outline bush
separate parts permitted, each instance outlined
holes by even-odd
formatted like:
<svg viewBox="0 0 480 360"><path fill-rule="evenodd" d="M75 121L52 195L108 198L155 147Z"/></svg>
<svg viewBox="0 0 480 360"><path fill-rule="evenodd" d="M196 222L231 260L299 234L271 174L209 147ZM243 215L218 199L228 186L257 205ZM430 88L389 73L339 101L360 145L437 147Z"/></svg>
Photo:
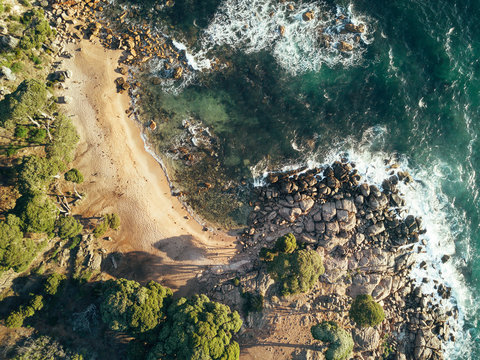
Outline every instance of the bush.
<svg viewBox="0 0 480 360"><path fill-rule="evenodd" d="M9 269L11 268L17 272L22 271L27 268L37 253L38 247L31 239L24 239L21 229L22 224L20 219L13 215L8 215L6 221L0 223L0 271Z"/></svg>
<svg viewBox="0 0 480 360"><path fill-rule="evenodd" d="M104 220L97 224L93 232L94 236L97 238L98 238L104 235L107 231L109 227L108 226L108 222Z"/></svg>
<svg viewBox="0 0 480 360"><path fill-rule="evenodd" d="M46 336L41 336L36 338L28 337L22 345L15 348L15 352L11 358L13 360L46 360L44 359L53 360L83 360L83 356L65 349L56 341Z"/></svg>
<svg viewBox="0 0 480 360"><path fill-rule="evenodd" d="M37 111L45 106L47 99L47 95L46 88L44 83L36 80L24 80L13 93L6 95L4 99L0 103L0 121L6 128L13 129L18 124L29 124L28 116L33 116Z"/></svg>
<svg viewBox="0 0 480 360"><path fill-rule="evenodd" d="M292 253L281 253L268 263L267 269L276 281L280 283L281 289L281 293L285 296L309 291L313 287L319 276L323 274L325 270L321 256L313 250L299 250Z"/></svg>
<svg viewBox="0 0 480 360"><path fill-rule="evenodd" d="M358 295L353 302L350 309L349 314L350 318L360 327L372 327L377 325L383 321L385 317L384 309L377 303L373 299L371 295Z"/></svg>
<svg viewBox="0 0 480 360"><path fill-rule="evenodd" d="M57 161L43 158L34 155L25 158L18 171L18 180L20 191L24 194L32 194L44 192L47 186L52 182L53 178L60 170L60 165Z"/></svg>
<svg viewBox="0 0 480 360"><path fill-rule="evenodd" d="M164 306L164 302L169 300L172 295L171 289L164 287L157 283L152 281L145 287L141 286L138 282L123 279L107 281L104 289L100 308L103 321L107 324L110 329L114 330L127 332L128 334L135 335L146 333L156 328L165 319Z"/></svg>
<svg viewBox="0 0 480 360"><path fill-rule="evenodd" d="M273 261L278 254L279 253L275 252L268 248L267 247L263 247L260 251L259 255L260 259L261 259L267 262Z"/></svg>
<svg viewBox="0 0 480 360"><path fill-rule="evenodd" d="M7 318L5 322L6 326L12 328L21 327L25 319L34 315L36 311L38 311L42 309L44 305L43 298L41 295L33 295L28 304L29 305L21 305L18 310L12 312Z"/></svg>
<svg viewBox="0 0 480 360"><path fill-rule="evenodd" d="M80 222L70 215L66 217L61 217L56 221L56 225L58 229L57 232L58 236L63 239L68 239L76 236L82 232L83 228Z"/></svg>
<svg viewBox="0 0 480 360"><path fill-rule="evenodd" d="M47 134L46 130L42 128L32 128L29 133L29 141L33 143L41 144L45 143L46 138Z"/></svg>
<svg viewBox="0 0 480 360"><path fill-rule="evenodd" d="M329 347L325 353L326 360L343 360L348 359L354 347L354 343L351 334L340 327L334 322L325 321L320 324L312 327L311 332L313 337L318 340L329 343Z"/></svg>
<svg viewBox="0 0 480 360"><path fill-rule="evenodd" d="M243 295L245 300L245 304L244 309L246 313L253 312L261 312L263 309L264 303L264 299L263 295L249 292L243 293Z"/></svg>
<svg viewBox="0 0 480 360"><path fill-rule="evenodd" d="M46 233L48 234L53 233L55 226L55 222L58 215L59 211L53 202L48 197L41 195L37 195L30 198L23 199L24 203L20 213L20 217L23 222L25 231L37 233Z"/></svg>
<svg viewBox="0 0 480 360"><path fill-rule="evenodd" d="M24 126L17 126L15 129L14 136L18 138L26 138L28 134L28 128L27 128Z"/></svg>
<svg viewBox="0 0 480 360"><path fill-rule="evenodd" d="M295 237L292 233L288 233L288 234L278 238L276 242L275 248L278 252L287 253L293 253L297 248L297 242Z"/></svg>
<svg viewBox="0 0 480 360"><path fill-rule="evenodd" d="M120 224L120 219L118 215L119 214L113 213L106 215L106 221L111 229L116 230L119 228Z"/></svg>
<svg viewBox="0 0 480 360"><path fill-rule="evenodd" d="M58 290L62 284L63 284L66 279L65 275L54 273L49 276L48 277L45 282L44 289L45 294L53 296L57 294Z"/></svg>
<svg viewBox="0 0 480 360"><path fill-rule="evenodd" d="M71 119L64 116L59 116L55 121L55 127L52 132L53 141L46 146L47 157L60 159L66 163L70 163L73 159L74 152L76 148L79 138Z"/></svg>
<svg viewBox="0 0 480 360"><path fill-rule="evenodd" d="M200 359L205 360L215 359L238 360L240 351L238 343L232 340L232 336L241 328L242 322L239 315L236 311L232 312L228 306L212 301L205 295L194 295L191 299L182 298L177 300L168 308L167 317L167 322L163 325L158 338L158 343L152 350L147 358L149 360L154 360L162 358L172 358L186 360Z"/></svg>
<svg viewBox="0 0 480 360"><path fill-rule="evenodd" d="M68 181L80 184L81 183L84 181L84 178L82 174L78 169L74 168L72 168L64 174L64 177L66 181Z"/></svg>

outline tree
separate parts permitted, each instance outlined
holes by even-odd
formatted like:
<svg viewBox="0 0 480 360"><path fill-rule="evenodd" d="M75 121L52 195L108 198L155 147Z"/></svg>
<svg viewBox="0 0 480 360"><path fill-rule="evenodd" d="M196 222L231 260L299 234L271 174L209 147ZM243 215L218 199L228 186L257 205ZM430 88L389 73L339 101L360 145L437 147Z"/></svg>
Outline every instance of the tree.
<svg viewBox="0 0 480 360"><path fill-rule="evenodd" d="M14 136L18 138L26 138L28 134L28 128L24 126L17 126L15 129Z"/></svg>
<svg viewBox="0 0 480 360"><path fill-rule="evenodd" d="M53 139L46 147L47 156L51 158L58 158L67 163L71 162L73 159L74 152L76 148L79 138L75 128L70 118L60 115L54 122L55 126L52 132Z"/></svg>
<svg viewBox="0 0 480 360"><path fill-rule="evenodd" d="M27 117L33 117L37 111L42 109L45 105L47 100L47 93L45 84L37 80L29 79L31 80L24 80L13 93L6 95L4 99L0 103L0 122L5 128L12 129L18 124L22 124L24 125L30 123Z"/></svg>
<svg viewBox="0 0 480 360"><path fill-rule="evenodd" d="M45 282L44 289L45 294L53 296L57 294L58 290L64 282L66 279L66 275L54 273L47 277L47 278Z"/></svg>
<svg viewBox="0 0 480 360"><path fill-rule="evenodd" d="M81 183L84 181L84 178L82 174L78 169L74 168L72 168L64 174L64 177L66 181L68 181L80 184Z"/></svg>
<svg viewBox="0 0 480 360"><path fill-rule="evenodd" d="M241 329L242 322L239 315L236 311L232 312L228 306L212 301L205 295L194 295L191 299L182 298L177 300L168 308L167 317L167 322L163 325L158 338L158 343L152 350L147 359L152 360L166 357L175 359L190 360L198 359L207 360L213 359L238 360L240 351L238 343L232 340L232 336Z"/></svg>
<svg viewBox="0 0 480 360"><path fill-rule="evenodd" d="M11 268L18 272L22 271L31 263L37 252L38 248L34 242L30 239L24 239L21 229L21 220L17 217L10 214L4 222L0 222L0 270L6 270Z"/></svg>
<svg viewBox="0 0 480 360"><path fill-rule="evenodd" d="M269 272L274 277L275 281L280 283L282 295L286 296L302 292L306 292L310 290L318 279L325 271L321 257L315 250L299 250L292 253L280 253L271 261L267 263L267 268Z"/></svg>
<svg viewBox="0 0 480 360"><path fill-rule="evenodd" d="M383 321L385 317L384 309L376 302L374 300L371 295L358 295L353 302L350 309L349 314L350 318L360 327L372 327L377 325Z"/></svg>
<svg viewBox="0 0 480 360"><path fill-rule="evenodd" d="M24 225L24 230L28 232L41 233L41 232L48 233L53 233L56 219L58 215L59 211L53 202L47 197L43 195L36 195L32 197L28 197L22 201L20 212L20 217Z"/></svg>
<svg viewBox="0 0 480 360"><path fill-rule="evenodd" d="M21 327L25 319L34 315L36 311L38 311L42 309L44 305L43 298L41 295L33 295L28 304L26 305L21 305L17 310L12 312L7 318L5 322L6 326L12 328Z"/></svg>
<svg viewBox="0 0 480 360"><path fill-rule="evenodd" d="M164 287L157 283L152 281L145 287L136 282L123 279L107 281L104 289L100 308L103 321L107 324L110 329L127 332L132 335L140 335L148 332L156 328L165 318L164 307L164 302L168 302L172 294L171 289Z"/></svg>
<svg viewBox="0 0 480 360"><path fill-rule="evenodd" d="M120 224L120 218L117 213L106 214L106 220L108 224L111 229L116 230L119 228Z"/></svg>
<svg viewBox="0 0 480 360"><path fill-rule="evenodd" d="M312 326L311 331L313 337L318 340L329 343L329 347L325 353L326 360L343 360L348 359L354 347L354 343L351 334L340 327L334 322L325 321L318 325Z"/></svg>
<svg viewBox="0 0 480 360"><path fill-rule="evenodd" d="M287 253L293 253L297 248L297 242L295 236L291 233L289 233L285 235L278 238L276 242L275 249L280 252Z"/></svg>
<svg viewBox="0 0 480 360"><path fill-rule="evenodd" d="M61 217L57 219L56 224L58 229L57 233L60 238L65 239L69 239L81 233L83 229L83 227L80 222L70 215L65 217Z"/></svg>
<svg viewBox="0 0 480 360"><path fill-rule="evenodd" d="M46 360L44 359L53 360L83 360L83 356L65 349L56 341L46 336L41 336L36 338L28 337L24 343L16 348L12 358L12 360Z"/></svg>
<svg viewBox="0 0 480 360"><path fill-rule="evenodd" d="M54 175L58 173L60 169L60 165L57 161L45 158L41 158L34 155L25 158L20 167L18 173L18 179L20 190L24 194L31 194L44 192L47 185L51 183Z"/></svg>

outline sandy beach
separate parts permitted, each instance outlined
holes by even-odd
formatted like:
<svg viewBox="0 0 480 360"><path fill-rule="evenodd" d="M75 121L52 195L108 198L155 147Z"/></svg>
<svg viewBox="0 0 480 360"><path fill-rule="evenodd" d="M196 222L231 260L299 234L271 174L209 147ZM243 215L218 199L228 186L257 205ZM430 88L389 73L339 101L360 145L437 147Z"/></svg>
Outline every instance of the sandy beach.
<svg viewBox="0 0 480 360"><path fill-rule="evenodd" d="M63 60L62 68L71 70L73 75L66 83L66 88L61 94L71 97L72 101L63 107L67 115L71 116L80 136L80 141L73 165L85 175L85 182L78 186L78 190L86 193L86 197L73 212L86 218L96 217L109 212L117 212L120 216L122 225L118 231L110 233L112 241L100 240L100 246L108 251L121 253L118 272L114 274L141 281L158 280L183 294L191 290L192 279L208 266L225 264L236 252L235 237L219 232L203 231L203 226L192 218L178 199L171 195L169 184L161 167L151 155L145 150L139 127L125 112L130 107L129 95L117 93L114 80L121 75L115 71L121 51L106 50L100 45L84 40L77 44L69 44L66 50L73 54L72 58Z"/></svg>

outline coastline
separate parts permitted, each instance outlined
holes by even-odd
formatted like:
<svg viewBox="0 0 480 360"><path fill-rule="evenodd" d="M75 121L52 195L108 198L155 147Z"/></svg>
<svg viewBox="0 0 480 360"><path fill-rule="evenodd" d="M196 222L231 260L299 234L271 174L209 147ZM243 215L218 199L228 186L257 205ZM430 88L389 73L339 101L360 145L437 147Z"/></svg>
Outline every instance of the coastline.
<svg viewBox="0 0 480 360"><path fill-rule="evenodd" d="M162 168L146 149L138 125L126 114L131 104L128 94L118 94L113 81L121 75L115 72L122 50L106 50L102 45L86 40L66 45L66 51L73 55L71 59L64 59L62 66L72 71L72 77L67 81L65 90L61 92L73 100L65 106L67 115L71 116L81 138L74 163L85 175L87 180L78 190L87 193L86 199L75 210L84 217L93 217L114 211L119 213L122 223L121 229L112 235L113 241L103 241L101 246L109 252L117 252L127 256L128 268L133 268L132 262L140 261L142 270L131 274L123 274L143 282L151 280L161 281L174 289L182 288L206 266L226 264L236 253L234 237L219 231L204 231L203 226L196 221L178 199L171 195L169 182ZM189 289L184 288L183 293Z"/></svg>

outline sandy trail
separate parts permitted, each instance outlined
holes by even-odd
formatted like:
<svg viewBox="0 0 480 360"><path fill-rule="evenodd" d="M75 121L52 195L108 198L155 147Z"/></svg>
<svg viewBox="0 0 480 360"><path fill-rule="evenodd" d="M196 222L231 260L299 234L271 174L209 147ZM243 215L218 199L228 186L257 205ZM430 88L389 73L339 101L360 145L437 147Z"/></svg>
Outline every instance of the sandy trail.
<svg viewBox="0 0 480 360"><path fill-rule="evenodd" d="M138 125L125 114L130 105L128 94L116 94L114 80L121 75L115 72L121 51L106 50L100 45L83 40L80 44L71 44L66 48L74 57L63 61L62 67L71 70L74 75L66 82L66 88L62 93L72 98L72 102L65 106L64 110L73 120L81 139L77 150L74 166L81 170L86 181L77 188L86 193L88 197L73 211L86 217L92 217L115 211L120 215L122 224L120 230L111 234L113 241L100 240L101 246L111 252L123 253L119 267L120 275L140 281L158 280L175 289L182 288L182 293L188 293L195 277L205 266L224 264L236 253L234 237L225 234L202 231L202 226L192 219L177 198L171 196L169 185L161 167L145 149Z"/></svg>

